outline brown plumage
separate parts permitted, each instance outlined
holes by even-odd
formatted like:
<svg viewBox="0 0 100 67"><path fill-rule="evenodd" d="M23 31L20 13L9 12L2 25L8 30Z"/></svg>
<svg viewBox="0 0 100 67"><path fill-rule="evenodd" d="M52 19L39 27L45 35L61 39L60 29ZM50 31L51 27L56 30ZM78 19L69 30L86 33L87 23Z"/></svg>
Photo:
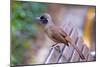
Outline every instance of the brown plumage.
<svg viewBox="0 0 100 67"><path fill-rule="evenodd" d="M69 43L73 46L74 50L75 48L78 53L81 59L85 59L85 57L84 56L75 44L74 42L73 44L73 42L69 35L62 30L62 29L55 25L52 21L52 19L50 15L46 13L44 13L44 14L37 18L41 23L44 27L46 33L50 39L57 43L63 43L68 46L69 46L68 42Z"/></svg>

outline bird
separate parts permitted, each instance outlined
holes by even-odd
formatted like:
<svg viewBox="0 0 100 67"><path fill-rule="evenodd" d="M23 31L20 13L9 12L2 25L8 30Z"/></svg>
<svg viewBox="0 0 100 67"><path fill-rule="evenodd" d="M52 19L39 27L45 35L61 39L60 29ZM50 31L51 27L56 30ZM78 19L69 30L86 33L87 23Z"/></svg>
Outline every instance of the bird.
<svg viewBox="0 0 100 67"><path fill-rule="evenodd" d="M44 30L47 35L50 39L56 43L57 44L52 45L54 46L58 44L58 43L62 43L68 46L69 48L69 44L73 46L73 47L77 52L82 60L86 59L85 58L81 51L79 49L72 40L70 36L61 28L55 25L52 19L52 18L49 13L43 13L43 14L37 17L36 18L44 28Z"/></svg>

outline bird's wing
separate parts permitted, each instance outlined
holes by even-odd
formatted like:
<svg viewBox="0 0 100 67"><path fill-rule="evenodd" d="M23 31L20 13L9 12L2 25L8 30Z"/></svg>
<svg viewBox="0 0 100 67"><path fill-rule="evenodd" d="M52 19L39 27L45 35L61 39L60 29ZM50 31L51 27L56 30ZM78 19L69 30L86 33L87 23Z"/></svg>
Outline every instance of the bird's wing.
<svg viewBox="0 0 100 67"><path fill-rule="evenodd" d="M71 42L72 41L70 37L65 31L60 28L59 31L60 29L60 34L69 42Z"/></svg>
<svg viewBox="0 0 100 67"><path fill-rule="evenodd" d="M81 59L85 59L84 55L83 55L79 49L72 40L68 34L67 36L67 32L66 34L63 30L59 30L62 31L59 33L63 36L65 36L65 39L72 45L75 50L76 48L76 50L81 58Z"/></svg>
<svg viewBox="0 0 100 67"><path fill-rule="evenodd" d="M66 35L64 32L61 32L61 29L54 27L56 28L51 28L52 35L52 39L54 39L59 42L63 43L67 43L67 40L65 39Z"/></svg>

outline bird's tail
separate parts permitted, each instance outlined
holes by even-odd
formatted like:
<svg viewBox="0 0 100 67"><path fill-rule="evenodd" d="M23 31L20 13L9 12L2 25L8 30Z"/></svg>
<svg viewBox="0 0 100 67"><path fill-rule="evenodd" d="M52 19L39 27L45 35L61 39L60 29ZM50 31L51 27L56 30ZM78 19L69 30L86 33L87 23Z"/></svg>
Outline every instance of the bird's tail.
<svg viewBox="0 0 100 67"><path fill-rule="evenodd" d="M66 39L68 42L69 43L73 46L73 47L78 53L81 59L84 60L86 58L84 56L77 46L72 42L71 38L67 36Z"/></svg>
<svg viewBox="0 0 100 67"><path fill-rule="evenodd" d="M81 51L79 49L75 44L71 43L70 43L73 47L78 53L81 59L84 60L85 58Z"/></svg>

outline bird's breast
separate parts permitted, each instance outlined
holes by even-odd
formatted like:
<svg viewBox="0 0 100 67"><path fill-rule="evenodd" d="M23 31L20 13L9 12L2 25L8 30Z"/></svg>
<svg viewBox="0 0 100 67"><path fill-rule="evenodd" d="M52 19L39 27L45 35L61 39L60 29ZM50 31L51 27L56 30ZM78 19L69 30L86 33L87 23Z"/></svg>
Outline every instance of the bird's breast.
<svg viewBox="0 0 100 67"><path fill-rule="evenodd" d="M56 35L59 35L54 33L57 31L53 32L55 31L51 31L53 30L49 28L49 29L46 30L46 32L49 38L55 42L59 43L63 41L61 41L62 39L61 38L59 39L60 38Z"/></svg>
<svg viewBox="0 0 100 67"><path fill-rule="evenodd" d="M53 36L53 32L49 29L48 30L47 28L46 33L49 37L52 37Z"/></svg>

